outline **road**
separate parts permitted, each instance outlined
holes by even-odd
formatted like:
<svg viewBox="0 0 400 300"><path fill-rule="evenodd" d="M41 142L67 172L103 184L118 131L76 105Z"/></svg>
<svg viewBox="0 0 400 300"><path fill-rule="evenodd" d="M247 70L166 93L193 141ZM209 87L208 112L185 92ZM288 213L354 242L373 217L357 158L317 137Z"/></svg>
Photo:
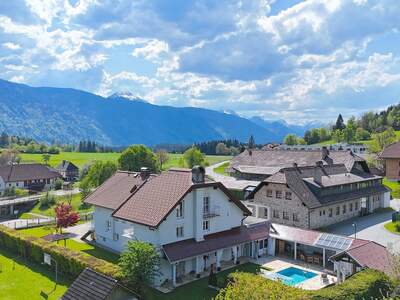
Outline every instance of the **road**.
<svg viewBox="0 0 400 300"><path fill-rule="evenodd" d="M375 213L367 216L354 218L333 225L326 228L326 231L347 236L354 237L354 228L352 225L355 221L357 229L356 237L361 239L372 240L397 252L400 252L400 235L395 234L390 232L384 228L384 224L391 221L392 211L387 211L385 212ZM400 210L400 199L395 199L391 201L391 206L396 210Z"/></svg>

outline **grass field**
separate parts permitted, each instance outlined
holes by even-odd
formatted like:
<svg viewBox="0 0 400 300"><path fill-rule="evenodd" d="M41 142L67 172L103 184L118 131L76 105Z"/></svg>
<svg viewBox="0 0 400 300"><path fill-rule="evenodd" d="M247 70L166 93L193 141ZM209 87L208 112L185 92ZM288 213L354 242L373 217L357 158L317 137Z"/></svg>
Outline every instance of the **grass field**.
<svg viewBox="0 0 400 300"><path fill-rule="evenodd" d="M165 294L158 291L154 289L152 289L146 294L144 298L150 300L185 300L189 299L194 300L209 300L214 298L218 293L217 291L208 287L208 277L206 277L195 281L176 288L174 291ZM259 273L259 265L251 263L246 263L236 267L217 273L217 278L219 285L223 285L228 275L233 272L238 271L253 273Z"/></svg>
<svg viewBox="0 0 400 300"><path fill-rule="evenodd" d="M91 153L69 152L62 152L58 154L51 155L49 162L50 166L54 167L58 165L62 160L68 160L72 162L79 167L83 166L91 161L97 160L104 161L117 161L121 153ZM169 154L169 159L163 167L164 170L173 167L183 167L181 157L182 159L182 154ZM29 163L36 162L43 163L43 159L42 154L26 154L21 154L22 162ZM230 160L232 156L219 156L207 156L207 160L210 165L226 160Z"/></svg>
<svg viewBox="0 0 400 300"><path fill-rule="evenodd" d="M400 198L400 184L397 182L388 181L386 177L383 180L383 184L391 189L391 194L393 198Z"/></svg>
<svg viewBox="0 0 400 300"><path fill-rule="evenodd" d="M0 263L1 267L0 274L0 300L14 300L29 299L33 300L38 299L43 299L40 294L41 290L45 291L46 293L51 291L55 285L55 273L47 267L26 262L20 258L16 258L15 254L12 253L0 248ZM54 293L50 295L47 299L59 299L64 294L71 282L71 280L59 274L59 282Z"/></svg>
<svg viewBox="0 0 400 300"><path fill-rule="evenodd" d="M98 247L88 244L79 242L72 239L67 239L65 245L67 248L83 252L95 257L108 261L112 263L118 263L119 255L113 253ZM42 226L44 227L39 227L19 230L19 232L24 235L29 236L42 237L49 234L54 233L55 229L51 226ZM59 244L60 246L64 246L64 241L60 241Z"/></svg>
<svg viewBox="0 0 400 300"><path fill-rule="evenodd" d="M229 176L229 174L225 172L225 170L228 166L229 168L229 162L227 162L213 169L214 171L215 172L222 175Z"/></svg>
<svg viewBox="0 0 400 300"><path fill-rule="evenodd" d="M387 222L389 223L385 223L384 226L387 230L393 233L400 234L400 232L398 231L397 224L398 226L399 222Z"/></svg>

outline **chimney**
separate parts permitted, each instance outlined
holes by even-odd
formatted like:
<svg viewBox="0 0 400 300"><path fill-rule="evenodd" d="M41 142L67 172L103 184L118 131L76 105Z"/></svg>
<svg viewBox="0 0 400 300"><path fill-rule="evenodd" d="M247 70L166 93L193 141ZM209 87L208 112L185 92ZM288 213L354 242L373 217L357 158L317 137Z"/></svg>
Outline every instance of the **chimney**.
<svg viewBox="0 0 400 300"><path fill-rule="evenodd" d="M200 166L194 166L191 171L192 173L192 182L196 184L197 183L204 183L205 179L205 171L204 167Z"/></svg>
<svg viewBox="0 0 400 300"><path fill-rule="evenodd" d="M325 146L324 145L321 149L321 156L322 160L326 160L329 156L329 151L327 147Z"/></svg>
<svg viewBox="0 0 400 300"><path fill-rule="evenodd" d="M316 165L314 168L314 174L313 178L314 182L320 185L322 185L322 171L321 169L323 165L323 163L322 161L318 161L317 160Z"/></svg>
<svg viewBox="0 0 400 300"><path fill-rule="evenodd" d="M249 156L252 156L252 150L250 149L248 150Z"/></svg>
<svg viewBox="0 0 400 300"><path fill-rule="evenodd" d="M298 165L295 161L293 164L293 168L296 168L297 170L298 166Z"/></svg>
<svg viewBox="0 0 400 300"><path fill-rule="evenodd" d="M146 167L141 167L140 171L140 175L142 180L146 180L150 175L150 169Z"/></svg>

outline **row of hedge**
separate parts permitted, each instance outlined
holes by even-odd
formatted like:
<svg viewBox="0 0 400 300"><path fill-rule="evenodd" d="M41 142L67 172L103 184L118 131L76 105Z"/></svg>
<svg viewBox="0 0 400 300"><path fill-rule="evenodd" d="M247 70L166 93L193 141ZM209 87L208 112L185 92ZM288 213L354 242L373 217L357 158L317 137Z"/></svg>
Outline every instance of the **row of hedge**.
<svg viewBox="0 0 400 300"><path fill-rule="evenodd" d="M53 259L57 261L59 271L65 274L75 277L79 275L86 267L89 267L96 271L113 277L117 279L121 279L121 274L119 266L100 259L96 258L85 253L69 249L64 247L37 237L22 235L16 230L0 225L0 247L4 247L36 263L42 263L44 258L44 253L50 254Z"/></svg>
<svg viewBox="0 0 400 300"><path fill-rule="evenodd" d="M306 300L342 300L381 299L389 294L394 289L394 284L390 278L382 272L370 269L366 269L354 275L341 284L314 291L308 291L286 285L280 282L266 279L258 275L247 273L237 272L230 275L228 285L216 296L215 300L239 300L243 299L250 300Z"/></svg>

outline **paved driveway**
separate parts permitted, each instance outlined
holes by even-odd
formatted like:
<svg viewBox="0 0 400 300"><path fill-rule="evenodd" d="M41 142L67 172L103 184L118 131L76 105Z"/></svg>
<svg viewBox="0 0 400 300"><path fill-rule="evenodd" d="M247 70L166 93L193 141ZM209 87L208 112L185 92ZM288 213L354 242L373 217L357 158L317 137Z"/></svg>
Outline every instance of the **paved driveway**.
<svg viewBox="0 0 400 300"><path fill-rule="evenodd" d="M367 216L354 218L328 227L326 231L347 236L354 237L354 227L351 225L355 222L357 225L357 238L371 240L376 242L387 247L391 248L396 251L400 252L400 235L394 234L388 231L384 228L384 224L391 221L392 211L387 212L375 213ZM391 201L391 205L395 210L399 210L400 206L400 199L396 199Z"/></svg>

